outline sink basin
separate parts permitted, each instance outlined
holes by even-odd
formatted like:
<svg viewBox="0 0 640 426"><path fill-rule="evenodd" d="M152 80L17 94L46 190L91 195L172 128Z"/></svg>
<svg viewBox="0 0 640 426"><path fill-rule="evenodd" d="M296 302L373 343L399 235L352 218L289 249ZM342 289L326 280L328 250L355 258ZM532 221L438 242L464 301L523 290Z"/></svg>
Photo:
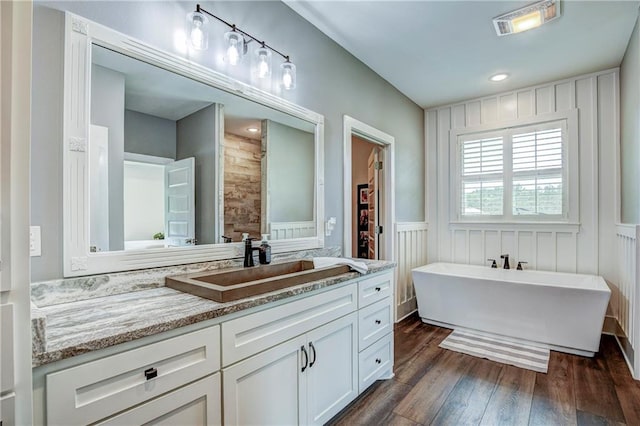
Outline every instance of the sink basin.
<svg viewBox="0 0 640 426"><path fill-rule="evenodd" d="M299 260L279 264L265 265L249 268L239 268L223 271L211 271L188 274L166 278L166 286L175 289L219 302L227 302L249 297L339 275L350 272L349 265L337 265L329 267L314 269L312 260Z"/></svg>

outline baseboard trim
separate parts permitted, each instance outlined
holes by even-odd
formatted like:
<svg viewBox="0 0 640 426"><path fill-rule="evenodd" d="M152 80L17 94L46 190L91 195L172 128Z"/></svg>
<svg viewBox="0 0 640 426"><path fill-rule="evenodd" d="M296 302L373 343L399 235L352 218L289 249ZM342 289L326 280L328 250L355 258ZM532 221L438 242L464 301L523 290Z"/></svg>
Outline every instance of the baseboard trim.
<svg viewBox="0 0 640 426"><path fill-rule="evenodd" d="M603 326L602 334L612 335L614 336L632 376L636 380L640 380L640 374L636 376L633 361L635 356L635 352L628 338L616 318L612 316L605 316L605 320Z"/></svg>

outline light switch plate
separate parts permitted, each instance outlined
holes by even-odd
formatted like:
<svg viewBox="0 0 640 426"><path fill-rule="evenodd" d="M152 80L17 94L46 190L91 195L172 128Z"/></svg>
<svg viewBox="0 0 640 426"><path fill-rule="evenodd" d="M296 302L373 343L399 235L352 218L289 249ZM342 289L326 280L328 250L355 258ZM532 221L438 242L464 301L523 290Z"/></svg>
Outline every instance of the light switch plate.
<svg viewBox="0 0 640 426"><path fill-rule="evenodd" d="M29 245L30 249L30 256L33 257L37 256L41 256L41 230L40 226L30 226L30 241Z"/></svg>

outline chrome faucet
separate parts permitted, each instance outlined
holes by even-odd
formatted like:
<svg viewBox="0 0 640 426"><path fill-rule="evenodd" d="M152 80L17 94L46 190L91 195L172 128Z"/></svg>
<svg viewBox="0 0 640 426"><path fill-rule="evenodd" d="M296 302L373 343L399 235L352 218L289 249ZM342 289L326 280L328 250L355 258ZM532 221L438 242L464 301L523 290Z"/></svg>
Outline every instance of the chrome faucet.
<svg viewBox="0 0 640 426"><path fill-rule="evenodd" d="M245 240L244 262L243 265L245 267L251 267L255 266L253 255L253 251L255 250L259 250L259 248L257 247L252 247L252 243L253 239L248 237Z"/></svg>
<svg viewBox="0 0 640 426"><path fill-rule="evenodd" d="M509 255L507 254L505 254L500 256L501 259L504 259L503 269L510 269L509 260Z"/></svg>

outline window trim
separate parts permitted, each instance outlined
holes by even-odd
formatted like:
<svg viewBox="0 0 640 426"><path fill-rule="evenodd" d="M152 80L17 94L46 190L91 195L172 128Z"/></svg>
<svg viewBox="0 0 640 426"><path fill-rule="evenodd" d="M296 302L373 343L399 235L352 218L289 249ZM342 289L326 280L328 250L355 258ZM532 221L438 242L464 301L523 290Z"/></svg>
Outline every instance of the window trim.
<svg viewBox="0 0 640 426"><path fill-rule="evenodd" d="M449 191L450 223L538 223L542 224L551 223L579 223L579 177L578 110L573 109L557 113L540 114L534 117L504 121L498 124L489 124L449 130L449 160L450 164ZM513 215L512 208L512 184L505 185L503 195L503 214L492 216L475 216L461 215L460 208L462 200L461 195L462 178L461 173L461 150L459 140L466 138L476 138L485 135L495 136L508 134L514 129L541 126L556 122L563 122L566 137L563 143L563 215L554 215L544 219L537 215ZM513 178L511 160L509 166L503 168L504 182L512 182ZM511 143L505 145L503 159L511 158Z"/></svg>

